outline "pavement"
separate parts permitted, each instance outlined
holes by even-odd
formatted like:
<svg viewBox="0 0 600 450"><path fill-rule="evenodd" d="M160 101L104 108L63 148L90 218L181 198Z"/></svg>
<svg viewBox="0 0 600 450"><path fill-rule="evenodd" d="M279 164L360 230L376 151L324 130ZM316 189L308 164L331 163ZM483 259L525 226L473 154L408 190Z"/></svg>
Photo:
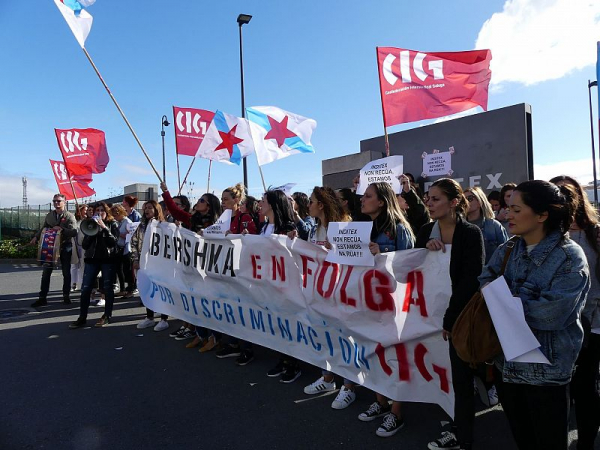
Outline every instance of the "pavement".
<svg viewBox="0 0 600 450"><path fill-rule="evenodd" d="M190 448L246 449L253 448L286 449L327 448L364 449L369 448L426 449L428 442L438 437L447 416L438 406L418 403L403 403L404 428L391 438L379 438L375 433L381 419L368 423L356 419L374 400L374 393L359 387L357 400L345 410L332 410L330 405L336 394L312 397L303 394L303 387L320 377L320 369L302 363L302 376L289 386L265 375L276 362L278 357L273 351L258 347L254 362L244 367L235 366L234 358L219 360L211 353L201 354L195 349L185 349L186 341L176 341L167 335L180 326L180 320L170 319L170 330L157 333L151 328L139 330L134 325L145 317L139 298L116 300L112 323L103 329L92 327L104 309L92 306L87 329L68 330L68 324L78 317L78 292L73 295L73 305L63 305L60 290L62 283L60 271L53 272L48 306L35 310L29 306L37 298L42 270L34 264L14 262L0 266L0 450L44 449L53 450L185 449ZM479 404L475 425L475 449L507 450L516 449L501 407L486 408Z"/></svg>

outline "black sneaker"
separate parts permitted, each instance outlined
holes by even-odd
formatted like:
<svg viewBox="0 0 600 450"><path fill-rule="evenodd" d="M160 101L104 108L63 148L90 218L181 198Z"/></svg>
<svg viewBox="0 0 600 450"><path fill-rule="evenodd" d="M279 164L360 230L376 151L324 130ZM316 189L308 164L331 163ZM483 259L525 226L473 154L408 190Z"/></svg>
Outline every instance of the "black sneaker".
<svg viewBox="0 0 600 450"><path fill-rule="evenodd" d="M71 298L66 297L68 298L63 298L63 304L70 304L72 303L70 299Z"/></svg>
<svg viewBox="0 0 600 450"><path fill-rule="evenodd" d="M175 340L179 341L184 340L192 339L192 338L196 337L196 333L190 330L188 329L190 328L185 328L184 332L175 337Z"/></svg>
<svg viewBox="0 0 600 450"><path fill-rule="evenodd" d="M216 357L220 359L231 357L237 357L241 356L241 352L239 346L236 346L228 345L223 348L217 351L216 353Z"/></svg>
<svg viewBox="0 0 600 450"><path fill-rule="evenodd" d="M288 384L293 382L301 375L301 371L299 367L290 365L286 367L285 371L281 374L280 382Z"/></svg>
<svg viewBox="0 0 600 450"><path fill-rule="evenodd" d="M47 300L43 299L39 299L30 305L32 306L30 307L35 308L43 306L46 306L47 304Z"/></svg>
<svg viewBox="0 0 600 450"><path fill-rule="evenodd" d="M365 422L371 421L377 418L388 414L391 409L390 405L386 402L385 406L381 405L378 401L372 403L367 410L359 414L358 419Z"/></svg>
<svg viewBox="0 0 600 450"><path fill-rule="evenodd" d="M439 438L433 441L428 444L428 450L460 450L460 445L457 440L455 434L449 431L444 431Z"/></svg>
<svg viewBox="0 0 600 450"><path fill-rule="evenodd" d="M246 351L242 351L240 356L236 359L236 364L239 366L244 366L248 364L254 360L254 356L253 352L245 350Z"/></svg>
<svg viewBox="0 0 600 450"><path fill-rule="evenodd" d="M400 429L404 427L404 423L402 419L397 417L394 413L390 412L385 417L382 424L380 426L376 431L376 435L382 437L388 437L392 436L397 433Z"/></svg>
<svg viewBox="0 0 600 450"><path fill-rule="evenodd" d="M274 367L267 372L267 376L270 377L278 377L284 373L286 368L285 368L283 360L280 359L275 367Z"/></svg>
<svg viewBox="0 0 600 450"><path fill-rule="evenodd" d="M183 334L185 331L186 328L183 324L180 328L174 331L169 334L169 337L174 338L175 338L181 334Z"/></svg>
<svg viewBox="0 0 600 450"><path fill-rule="evenodd" d="M84 327L86 324L86 319L78 318L76 321L72 322L69 326L70 329L75 329Z"/></svg>

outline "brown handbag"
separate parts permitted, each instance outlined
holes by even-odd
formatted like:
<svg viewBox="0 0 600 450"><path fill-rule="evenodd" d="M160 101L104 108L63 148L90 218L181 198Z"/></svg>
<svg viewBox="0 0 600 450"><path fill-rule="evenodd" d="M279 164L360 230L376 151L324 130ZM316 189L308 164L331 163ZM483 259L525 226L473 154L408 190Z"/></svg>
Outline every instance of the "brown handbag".
<svg viewBox="0 0 600 450"><path fill-rule="evenodd" d="M482 293L479 289L469 301L457 319L452 329L451 338L452 344L460 358L474 368L478 364L489 362L503 352L494 326ZM500 272L498 276L502 276L518 237L513 237L507 243L507 249Z"/></svg>

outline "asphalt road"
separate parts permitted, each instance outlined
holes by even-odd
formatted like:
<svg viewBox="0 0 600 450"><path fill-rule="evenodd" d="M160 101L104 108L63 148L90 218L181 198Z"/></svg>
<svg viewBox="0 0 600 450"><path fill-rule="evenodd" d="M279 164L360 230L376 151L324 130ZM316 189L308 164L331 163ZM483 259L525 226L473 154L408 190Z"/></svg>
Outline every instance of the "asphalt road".
<svg viewBox="0 0 600 450"><path fill-rule="evenodd" d="M63 305L60 296L61 271L54 271L48 306L35 311L28 306L37 298L41 272L35 265L0 265L0 450L44 449L53 450L108 449L112 450L213 448L226 449L268 448L273 449L338 448L354 449L379 448L426 449L429 441L438 437L447 415L436 405L404 403L403 414L406 426L393 437L381 438L374 434L380 422L363 423L356 418L374 399L374 393L359 388L356 402L341 412L329 407L335 394L317 398L304 395L302 387L320 377L320 369L303 364L303 374L294 384L286 385L265 375L278 359L272 351L258 347L255 361L246 367L237 367L232 359L218 360L212 353L200 354L195 350L185 348L186 341L176 341L168 336L169 331L137 330L135 324L145 316L138 298L116 301L112 324L104 328L68 329L68 324L78 316L77 294L72 305ZM480 405L476 420L475 449L508 450L515 448L500 406L488 409ZM87 323L93 325L104 309L92 307ZM9 318L1 318L9 310L20 310L25 314ZM179 326L179 320L169 320L172 331Z"/></svg>

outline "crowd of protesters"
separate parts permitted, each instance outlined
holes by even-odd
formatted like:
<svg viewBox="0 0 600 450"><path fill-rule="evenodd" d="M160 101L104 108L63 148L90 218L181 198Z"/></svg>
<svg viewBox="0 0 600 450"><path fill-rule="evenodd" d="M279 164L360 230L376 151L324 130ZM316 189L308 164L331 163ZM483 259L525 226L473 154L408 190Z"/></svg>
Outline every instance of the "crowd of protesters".
<svg viewBox="0 0 600 450"><path fill-rule="evenodd" d="M593 449L600 422L599 366L600 362L600 228L598 215L577 180L566 176L506 185L486 196L478 186L463 190L457 182L448 178L436 180L424 194L410 174L400 176L401 192L396 195L388 183L372 183L360 197L351 189L314 188L309 197L299 191L288 197L283 191L269 190L258 200L247 195L241 184L223 190L221 201L211 193L203 194L192 209L187 196L172 196L163 182L163 205L152 200L144 203L141 216L135 208L138 199L127 195L122 204L110 206L103 202L80 206L75 217L65 209L65 197L54 195L54 209L47 216L43 227L61 230L60 259L63 275L63 302L71 303L70 295L80 284L80 316L69 326L74 329L85 326L93 291L100 291L105 310L95 327L104 327L111 322L115 294L131 298L136 292L135 274L139 266L145 230L152 220L169 221L202 235L205 228L215 223L225 208L232 211L230 234L284 235L330 249L326 231L331 222L373 221L369 250L374 255L416 248L445 252L451 244L449 268L451 295L443 320L443 339L448 341L455 401L454 418L450 428L428 444L429 449L472 449L475 420L475 390L489 407L501 403L519 450L567 449L570 406L575 403L579 450ZM481 287L497 278L502 271L513 296L521 298L526 320L550 365L505 361L501 354L492 364L474 368L459 357L452 341L452 328L469 300ZM253 344L184 321L170 336L203 353L214 351L218 358L235 358L236 364L243 366L254 361ZM400 402L375 392L375 401L357 417L362 421L383 420L376 433L384 438L396 434L404 425ZM301 362L289 355L279 353L277 362L267 375L289 384L301 377ZM335 366L303 389L307 395L336 391ZM346 409L356 400L356 383L345 378L331 408ZM168 317L163 314L157 323L149 308L137 328L153 327L157 332L169 329ZM47 263L43 270L39 298L32 307L45 306L53 265ZM97 233L81 233L83 221L93 221ZM31 240L33 245L40 237L41 231Z"/></svg>

